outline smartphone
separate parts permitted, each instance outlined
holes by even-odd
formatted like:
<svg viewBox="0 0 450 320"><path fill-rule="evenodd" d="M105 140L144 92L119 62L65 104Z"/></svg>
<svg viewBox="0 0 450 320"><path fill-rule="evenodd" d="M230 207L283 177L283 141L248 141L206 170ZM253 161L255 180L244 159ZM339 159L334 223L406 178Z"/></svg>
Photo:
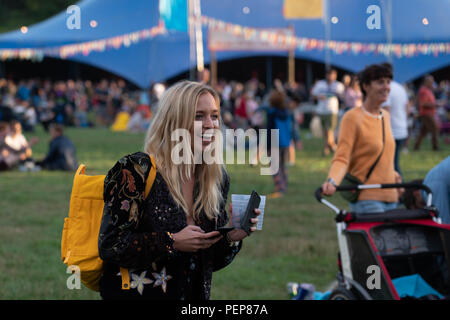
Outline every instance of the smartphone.
<svg viewBox="0 0 450 320"><path fill-rule="evenodd" d="M219 231L222 236L224 236L229 232L235 229L234 227L220 227L215 231Z"/></svg>
<svg viewBox="0 0 450 320"><path fill-rule="evenodd" d="M254 210L258 208L259 208L260 203L261 199L257 192L253 190L250 196L249 202L248 202L246 210L241 221L241 227L249 236L250 234L250 229L252 225L250 218L251 219L256 217Z"/></svg>

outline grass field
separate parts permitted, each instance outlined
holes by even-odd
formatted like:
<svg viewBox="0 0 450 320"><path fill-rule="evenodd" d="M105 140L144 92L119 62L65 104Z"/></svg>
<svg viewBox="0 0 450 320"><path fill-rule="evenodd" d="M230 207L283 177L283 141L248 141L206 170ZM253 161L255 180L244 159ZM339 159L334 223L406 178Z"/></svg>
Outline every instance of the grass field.
<svg viewBox="0 0 450 320"><path fill-rule="evenodd" d="M230 266L214 274L211 299L288 299L286 284L291 281L313 283L318 291L323 291L335 279L337 250L335 226L332 211L317 202L313 196L314 190L325 180L331 157L321 157L321 141L317 139L304 139L304 151L297 152L296 165L289 168L289 191L284 198L267 201L266 205L263 230L246 239L242 250ZM60 261L60 240L64 218L67 214L73 177L73 173L53 172L12 172L0 172L0 299L99 299L99 295L83 287L79 290L68 290L66 284L67 277L66 266ZM78 161L87 165L87 174L104 174L121 156L141 149L144 134L114 133L106 129L68 129L66 133L76 144ZM263 195L273 191L272 177L259 175L259 168L246 165L227 165L231 180L230 198L232 193L249 193L253 188ZM445 158L450 152L450 146L441 143L442 151L432 152L428 141L422 145L422 151L402 155L401 164L406 180L424 177L428 170ZM49 137L39 127L36 133L27 136L37 135L41 140L34 148L34 156L37 160L45 155ZM334 196L332 202L345 207L345 202L338 196Z"/></svg>

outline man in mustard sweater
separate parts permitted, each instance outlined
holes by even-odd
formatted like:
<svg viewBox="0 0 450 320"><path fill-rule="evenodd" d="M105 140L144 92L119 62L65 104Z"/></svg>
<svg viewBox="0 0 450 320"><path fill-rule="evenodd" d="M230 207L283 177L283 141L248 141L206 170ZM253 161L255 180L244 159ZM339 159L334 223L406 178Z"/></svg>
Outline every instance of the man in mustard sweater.
<svg viewBox="0 0 450 320"><path fill-rule="evenodd" d="M337 149L331 164L327 180L322 184L323 195L333 195L347 172L367 184L401 183L401 177L394 169L395 142L391 131L389 111L382 110L382 105L388 97L390 89L390 82L392 78L392 72L386 67L382 65L372 65L365 68L359 75L364 97L363 107L352 109L345 114L341 123ZM397 207L399 195L397 189L369 189L362 190L356 202L350 203L350 211L365 213L372 212L383 212ZM366 181L368 172L379 156L379 160Z"/></svg>

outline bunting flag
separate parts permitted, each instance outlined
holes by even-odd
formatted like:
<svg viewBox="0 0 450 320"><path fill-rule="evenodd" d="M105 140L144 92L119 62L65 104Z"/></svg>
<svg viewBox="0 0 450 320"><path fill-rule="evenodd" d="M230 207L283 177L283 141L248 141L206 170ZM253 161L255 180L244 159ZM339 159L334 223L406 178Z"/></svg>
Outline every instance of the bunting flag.
<svg viewBox="0 0 450 320"><path fill-rule="evenodd" d="M167 32L163 24L160 24L150 29L146 29L110 38L74 44L66 45L46 51L47 55L57 56L63 59L80 54L87 56L93 51L102 52L108 49L115 49L117 50L123 47L129 47L134 44L136 44L143 40L153 38L158 35L165 34Z"/></svg>
<svg viewBox="0 0 450 320"><path fill-rule="evenodd" d="M323 14L323 5L322 0L284 0L283 9L283 14L285 19L318 19L322 18Z"/></svg>
<svg viewBox="0 0 450 320"><path fill-rule="evenodd" d="M239 38L243 41L253 41L259 44L267 43L272 50L285 50L292 47L301 52L314 50L318 51L329 50L337 55L348 53L355 55L364 54L370 54L390 56L401 58L415 57L421 55L431 55L436 56L450 54L450 42L432 43L407 43L399 44L350 42L318 39L314 38L297 37L292 33L287 32L282 29L259 29L229 23L202 15L200 22L212 32L219 29L222 34L227 33ZM136 44L143 40L150 39L158 35L164 35L168 33L164 24L160 22L159 26L109 38L49 48L22 48L14 49L8 48L0 49L0 60L18 59L40 61L46 56L64 59L81 54L86 56L93 52L102 52L106 50L116 50Z"/></svg>
<svg viewBox="0 0 450 320"><path fill-rule="evenodd" d="M362 54L370 54L390 56L395 56L399 58L406 57L406 58L421 55L431 55L436 56L450 54L450 42L440 43L409 43L399 44L350 42L318 39L314 38L296 37L285 33L281 33L274 30L251 28L229 23L202 15L202 24L208 27L212 33L215 29L221 32L227 32L243 39L256 39L267 43L270 48L279 47L283 49L286 43L293 44L296 50L304 52L314 50L318 51L329 50L338 56L347 52L355 55Z"/></svg>
<svg viewBox="0 0 450 320"><path fill-rule="evenodd" d="M154 38L155 36L168 33L163 24L160 24L152 28L138 31L105 39L103 39L73 44L65 45L58 47L30 49L31 48L7 49L0 49L0 60L19 59L23 60L42 61L45 55L46 56L54 57L64 59L81 54L86 56L93 52L104 52L105 50L114 49L116 50L136 44L143 40Z"/></svg>
<svg viewBox="0 0 450 320"><path fill-rule="evenodd" d="M161 19L163 20L167 30L174 30L188 32L188 0L159 0L159 10Z"/></svg>
<svg viewBox="0 0 450 320"><path fill-rule="evenodd" d="M0 49L0 61L11 60L9 59L29 60L33 61L38 62L42 61L44 57L44 53L42 50L38 49L20 48L22 49Z"/></svg>
<svg viewBox="0 0 450 320"><path fill-rule="evenodd" d="M228 30L219 28L209 29L208 46L210 50L215 51L287 51L295 48L295 43L292 29L287 28L283 29L268 28L260 28L256 29L244 27L242 28L233 28ZM257 34L261 36L254 36Z"/></svg>

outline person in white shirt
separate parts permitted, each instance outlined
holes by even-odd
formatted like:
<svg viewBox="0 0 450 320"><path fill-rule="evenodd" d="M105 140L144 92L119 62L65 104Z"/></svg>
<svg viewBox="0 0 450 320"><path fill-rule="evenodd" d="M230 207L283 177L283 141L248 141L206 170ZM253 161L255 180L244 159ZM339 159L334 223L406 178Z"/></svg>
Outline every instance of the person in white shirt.
<svg viewBox="0 0 450 320"><path fill-rule="evenodd" d="M316 114L320 117L324 138L324 147L323 154L327 156L330 152L330 148L334 152L337 147L334 132L336 129L338 120L339 104L339 100L343 98L345 88L343 84L337 80L337 70L331 69L326 71L326 79L317 81L311 91L313 97L318 100L316 111Z"/></svg>
<svg viewBox="0 0 450 320"><path fill-rule="evenodd" d="M391 126L396 145L395 147L394 166L396 171L403 177L400 167L399 158L402 148L408 137L408 130L407 109L409 101L408 94L405 88L399 83L393 80L390 82L390 92L387 100L383 105L383 107L390 112L391 120ZM392 70L392 65L388 63L383 64Z"/></svg>
<svg viewBox="0 0 450 320"><path fill-rule="evenodd" d="M31 156L31 149L25 137L22 132L22 127L20 122L18 121L13 121L11 124L11 133L6 136L5 141L6 145L15 151L19 153L24 153L28 156Z"/></svg>
<svg viewBox="0 0 450 320"><path fill-rule="evenodd" d="M4 142L4 147L6 151L7 149L7 154L2 155L9 160L6 161L9 168L11 168L17 165L22 162L26 162L27 160L31 160L32 154L32 146L39 141L37 137L32 137L28 143L27 139L26 139L22 132L22 127L20 122L16 120L13 120L10 126L10 132L6 136Z"/></svg>

